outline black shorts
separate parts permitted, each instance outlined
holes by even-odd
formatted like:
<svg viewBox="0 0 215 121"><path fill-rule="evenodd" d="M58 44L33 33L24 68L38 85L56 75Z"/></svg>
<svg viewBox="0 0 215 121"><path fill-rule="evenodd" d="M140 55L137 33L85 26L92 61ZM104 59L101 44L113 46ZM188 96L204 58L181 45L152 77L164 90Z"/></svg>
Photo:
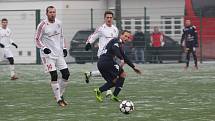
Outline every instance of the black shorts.
<svg viewBox="0 0 215 121"><path fill-rule="evenodd" d="M97 66L102 76L107 82L111 82L116 78L119 76L121 76L119 75L125 71L114 61L109 61L99 60L97 64Z"/></svg>

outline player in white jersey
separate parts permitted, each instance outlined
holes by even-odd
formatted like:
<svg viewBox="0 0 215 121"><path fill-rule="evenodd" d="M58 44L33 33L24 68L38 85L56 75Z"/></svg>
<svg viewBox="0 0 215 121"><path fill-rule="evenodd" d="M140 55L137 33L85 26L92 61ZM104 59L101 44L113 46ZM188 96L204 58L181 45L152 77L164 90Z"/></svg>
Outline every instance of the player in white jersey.
<svg viewBox="0 0 215 121"><path fill-rule="evenodd" d="M4 17L1 21L2 27L0 29L0 47L3 48L3 54L4 58L5 58L9 61L10 65L11 80L15 80L18 79L18 78L15 73L14 60L13 54L11 50L10 51L10 46L12 45L16 47L17 49L18 47L14 42L12 39L12 31L7 27L8 23L8 20L5 18Z"/></svg>
<svg viewBox="0 0 215 121"><path fill-rule="evenodd" d="M66 87L68 83L68 79L70 75L67 65L64 58L65 57L67 56L67 49L66 49L63 35L62 26L60 21L56 19L56 10L54 6L48 6L46 10L47 19L44 20L38 25L35 37L36 45L40 50L41 59L45 69L45 71L50 73L51 77L51 86L56 100L59 105L63 107L67 105L68 103L64 100L63 95ZM61 79L58 78L57 69L61 71L62 77Z"/></svg>
<svg viewBox="0 0 215 121"><path fill-rule="evenodd" d="M118 32L119 34L117 27L116 28L113 24L113 13L111 11L107 11L104 13L104 17L105 23L99 27L97 29L94 33L90 35L86 43L86 45L85 49L87 50L91 49L91 44L95 42L97 38L98 39L99 37L98 47L99 47L97 55L99 59L99 57L103 52L103 48L104 50L107 44L111 39L119 37L118 36ZM96 71L85 72L85 77L86 83L89 83L89 78L92 76L96 76L101 75L99 71L98 70ZM108 90L106 96L108 96L112 94L111 90Z"/></svg>

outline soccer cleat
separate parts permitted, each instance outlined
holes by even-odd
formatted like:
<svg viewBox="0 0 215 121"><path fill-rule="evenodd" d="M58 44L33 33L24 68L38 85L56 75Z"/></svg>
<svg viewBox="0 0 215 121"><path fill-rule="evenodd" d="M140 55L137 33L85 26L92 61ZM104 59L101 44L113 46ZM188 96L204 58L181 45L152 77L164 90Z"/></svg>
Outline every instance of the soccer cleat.
<svg viewBox="0 0 215 121"><path fill-rule="evenodd" d="M85 82L88 83L89 83L89 78L90 80L91 74L88 72L86 72L84 73L85 77Z"/></svg>
<svg viewBox="0 0 215 121"><path fill-rule="evenodd" d="M106 97L110 97L112 95L112 91L111 90L107 90L106 95Z"/></svg>
<svg viewBox="0 0 215 121"><path fill-rule="evenodd" d="M66 102L63 96L61 96L62 101L65 105L69 105L68 104L67 100Z"/></svg>
<svg viewBox="0 0 215 121"><path fill-rule="evenodd" d="M96 100L99 102L103 102L102 95L100 94L102 94L100 90L97 88L95 89L94 90L95 94L96 92Z"/></svg>
<svg viewBox="0 0 215 121"><path fill-rule="evenodd" d="M118 102L122 101L116 96L112 95L111 98L112 101Z"/></svg>
<svg viewBox="0 0 215 121"><path fill-rule="evenodd" d="M65 102L64 104L63 100L60 100L57 102L59 106L64 107L65 107Z"/></svg>
<svg viewBox="0 0 215 121"><path fill-rule="evenodd" d="M15 75L11 77L11 80L15 80L19 78L15 76Z"/></svg>
<svg viewBox="0 0 215 121"><path fill-rule="evenodd" d="M198 66L194 66L195 69L198 70Z"/></svg>

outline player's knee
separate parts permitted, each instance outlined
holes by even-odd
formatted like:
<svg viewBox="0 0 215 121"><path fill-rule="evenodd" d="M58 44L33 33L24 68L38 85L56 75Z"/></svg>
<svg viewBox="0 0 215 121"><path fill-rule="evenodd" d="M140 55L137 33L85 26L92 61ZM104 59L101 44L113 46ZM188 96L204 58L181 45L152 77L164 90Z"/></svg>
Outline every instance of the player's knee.
<svg viewBox="0 0 215 121"><path fill-rule="evenodd" d="M10 58L8 58L9 63L12 65L14 64L14 60L11 56Z"/></svg>
<svg viewBox="0 0 215 121"><path fill-rule="evenodd" d="M57 81L58 77L57 71L51 71L50 73L51 77L51 81Z"/></svg>
<svg viewBox="0 0 215 121"><path fill-rule="evenodd" d="M62 76L63 79L68 80L70 75L68 68L66 69L61 70Z"/></svg>

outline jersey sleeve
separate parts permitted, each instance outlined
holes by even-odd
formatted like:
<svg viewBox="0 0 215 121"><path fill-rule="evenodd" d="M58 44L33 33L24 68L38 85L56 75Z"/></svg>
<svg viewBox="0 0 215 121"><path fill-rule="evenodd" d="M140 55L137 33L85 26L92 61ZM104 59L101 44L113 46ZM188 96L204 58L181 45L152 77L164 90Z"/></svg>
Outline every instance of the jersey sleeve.
<svg viewBox="0 0 215 121"><path fill-rule="evenodd" d="M183 28L183 31L180 44L182 45L183 42L185 38L185 30Z"/></svg>
<svg viewBox="0 0 215 121"><path fill-rule="evenodd" d="M193 26L194 34L194 36L195 46L198 47L198 34L195 26Z"/></svg>
<svg viewBox="0 0 215 121"><path fill-rule="evenodd" d="M65 38L64 38L62 25L61 24L61 28L60 33L61 31L60 35L61 43L61 47L62 49L66 49L66 45Z"/></svg>
<svg viewBox="0 0 215 121"><path fill-rule="evenodd" d="M13 34L11 30L10 29L10 33L9 38L10 44L14 43L13 38Z"/></svg>
<svg viewBox="0 0 215 121"><path fill-rule="evenodd" d="M45 22L41 22L38 26L36 31L35 38L36 46L39 48L45 48L45 46L42 41L42 38L45 25Z"/></svg>
<svg viewBox="0 0 215 121"><path fill-rule="evenodd" d="M127 63L130 67L134 68L135 67L131 60L126 56L124 52L124 48L123 47L118 44L120 43L114 43L113 47L112 48L115 54L120 60L124 60L126 64Z"/></svg>
<svg viewBox="0 0 215 121"><path fill-rule="evenodd" d="M91 44L95 42L97 38L98 39L100 37L101 33L101 28L103 27L98 27L100 28L96 29L94 33L89 36L87 41L86 42L86 43L90 43Z"/></svg>
<svg viewBox="0 0 215 121"><path fill-rule="evenodd" d="M120 60L124 60L123 56L121 52L119 43L115 42L114 41L112 48L112 49L114 53Z"/></svg>

